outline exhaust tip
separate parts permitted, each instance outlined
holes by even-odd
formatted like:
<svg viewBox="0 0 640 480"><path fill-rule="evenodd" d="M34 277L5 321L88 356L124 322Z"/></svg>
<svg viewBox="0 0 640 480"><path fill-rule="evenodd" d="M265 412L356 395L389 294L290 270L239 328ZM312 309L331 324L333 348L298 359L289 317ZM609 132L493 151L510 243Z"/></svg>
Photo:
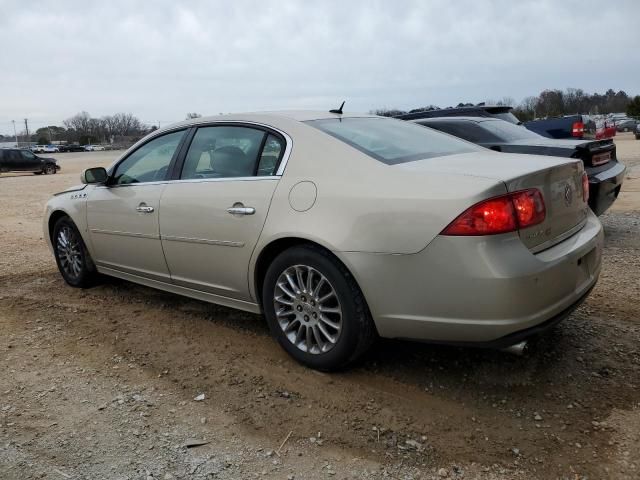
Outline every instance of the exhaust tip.
<svg viewBox="0 0 640 480"><path fill-rule="evenodd" d="M524 353L529 343L525 340L515 344L502 349L502 351L518 356L520 356L524 355Z"/></svg>

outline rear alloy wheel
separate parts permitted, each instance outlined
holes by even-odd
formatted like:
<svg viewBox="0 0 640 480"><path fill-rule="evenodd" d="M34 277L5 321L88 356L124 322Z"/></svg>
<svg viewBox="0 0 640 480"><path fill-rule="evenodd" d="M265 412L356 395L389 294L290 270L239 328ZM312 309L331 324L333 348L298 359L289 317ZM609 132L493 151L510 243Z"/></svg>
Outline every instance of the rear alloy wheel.
<svg viewBox="0 0 640 480"><path fill-rule="evenodd" d="M48 164L45 166L44 173L48 175L54 174L56 173L56 169L54 165L50 164Z"/></svg>
<svg viewBox="0 0 640 480"><path fill-rule="evenodd" d="M62 217L55 223L52 240L56 262L60 272L67 284L74 287L85 288L93 285L97 277L97 272L94 264L83 240L75 225L69 217Z"/></svg>
<svg viewBox="0 0 640 480"><path fill-rule="evenodd" d="M341 368L353 362L365 352L375 339L375 329L363 296L354 279L345 267L332 254L313 246L298 246L285 251L274 260L266 273L263 290L263 307L272 333L286 351L303 364L321 370L333 370Z"/></svg>
<svg viewBox="0 0 640 480"><path fill-rule="evenodd" d="M274 306L279 326L290 342L303 352L314 354L326 353L336 345L342 330L342 309L335 290L329 281L318 271L312 267L304 265L295 265L283 271L276 283L276 290L274 296Z"/></svg>

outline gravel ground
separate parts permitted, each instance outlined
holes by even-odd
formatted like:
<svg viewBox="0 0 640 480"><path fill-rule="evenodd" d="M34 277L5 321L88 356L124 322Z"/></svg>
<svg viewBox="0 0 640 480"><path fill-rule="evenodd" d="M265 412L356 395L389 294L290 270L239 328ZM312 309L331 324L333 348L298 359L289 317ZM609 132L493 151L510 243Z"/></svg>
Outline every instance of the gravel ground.
<svg viewBox="0 0 640 480"><path fill-rule="evenodd" d="M63 282L42 239L41 218L44 205L51 194L76 183L82 167L109 164L114 152L56 154L64 170L55 176L3 175L0 181L0 357L0 479L245 479L393 478L412 479L636 479L640 477L640 305L640 142L625 133L616 137L619 156L629 167L622 194L612 209L601 218L606 230L604 265L598 285L584 305L549 334L534 341L525 357L514 357L501 352L381 341L362 364L346 373L327 375L296 365L271 339L261 317L163 293L122 281L112 280L89 290L70 289Z"/></svg>

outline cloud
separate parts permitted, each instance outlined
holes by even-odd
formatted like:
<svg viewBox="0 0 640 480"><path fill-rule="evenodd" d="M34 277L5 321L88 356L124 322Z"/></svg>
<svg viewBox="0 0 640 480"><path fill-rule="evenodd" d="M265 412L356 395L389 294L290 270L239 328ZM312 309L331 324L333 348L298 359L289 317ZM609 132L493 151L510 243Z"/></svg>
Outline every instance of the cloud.
<svg viewBox="0 0 640 480"><path fill-rule="evenodd" d="M431 104L446 105L508 96L519 99L547 88L579 87L592 92L623 88L629 93L640 93L640 56L638 52L640 3L629 0L606 6L600 1L466 1L384 0L334 1L308 0L162 1L147 2L118 0L107 2L61 1L51 2L0 1L0 35L2 76L0 82L0 131L8 131L10 119L30 118L35 127L60 121L84 109L96 117L120 111L132 112L147 122L182 120L187 110L210 114L251 110L303 108L328 109L347 99L347 109L365 111L382 106L405 108Z"/></svg>

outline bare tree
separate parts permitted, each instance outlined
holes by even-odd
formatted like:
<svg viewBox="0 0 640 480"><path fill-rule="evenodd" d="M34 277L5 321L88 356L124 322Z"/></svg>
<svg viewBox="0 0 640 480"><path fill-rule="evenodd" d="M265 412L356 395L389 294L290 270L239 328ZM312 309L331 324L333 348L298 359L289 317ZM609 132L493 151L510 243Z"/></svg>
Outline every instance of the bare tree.
<svg viewBox="0 0 640 480"><path fill-rule="evenodd" d="M102 117L102 121L104 130L109 142L113 142L114 137L117 135L117 129L118 123L115 116L109 115L108 116Z"/></svg>
<svg viewBox="0 0 640 480"><path fill-rule="evenodd" d="M91 117L89 113L85 111L83 111L70 118L63 121L63 123L68 130L73 132L72 135L74 138L74 140L79 139L82 137L86 137L90 134L91 126Z"/></svg>

